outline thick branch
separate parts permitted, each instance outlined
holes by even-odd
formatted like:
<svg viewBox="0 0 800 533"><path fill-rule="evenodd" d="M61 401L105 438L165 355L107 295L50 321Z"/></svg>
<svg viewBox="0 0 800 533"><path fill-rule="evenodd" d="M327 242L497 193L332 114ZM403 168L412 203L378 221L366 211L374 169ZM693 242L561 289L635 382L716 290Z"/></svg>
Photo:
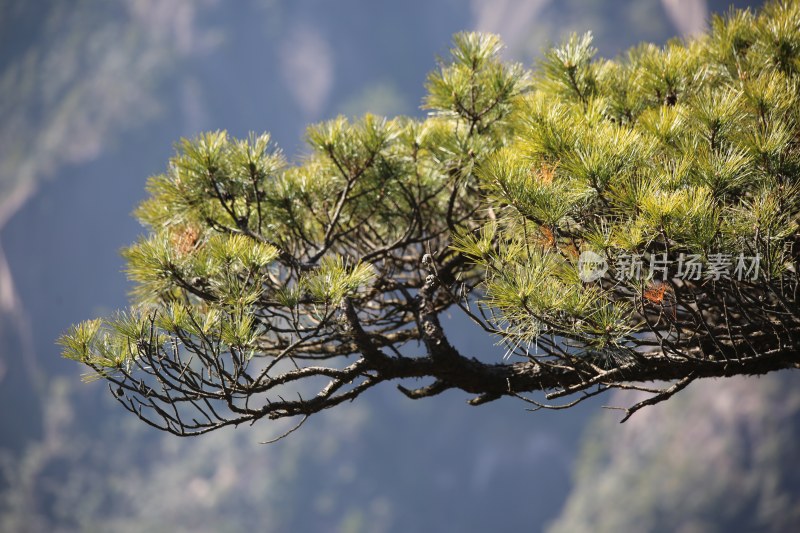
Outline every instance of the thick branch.
<svg viewBox="0 0 800 533"><path fill-rule="evenodd" d="M599 385L608 387L636 383L682 380L688 378L728 377L736 375L758 375L781 369L800 368L800 351L793 346L767 352L755 357L749 357L736 360L719 361L690 358L681 361L654 354L642 357L640 362L628 365L621 370L596 370L589 367L577 369L563 366L557 367L530 362L492 365L461 357L444 361L429 357L417 359L405 358L392 359L392 366L381 374L384 379L435 377L440 384L429 388L433 394L440 392L443 387L460 389L473 394L498 397L536 391L568 391L571 395ZM411 397L424 397L432 394L422 394L423 389L417 389Z"/></svg>

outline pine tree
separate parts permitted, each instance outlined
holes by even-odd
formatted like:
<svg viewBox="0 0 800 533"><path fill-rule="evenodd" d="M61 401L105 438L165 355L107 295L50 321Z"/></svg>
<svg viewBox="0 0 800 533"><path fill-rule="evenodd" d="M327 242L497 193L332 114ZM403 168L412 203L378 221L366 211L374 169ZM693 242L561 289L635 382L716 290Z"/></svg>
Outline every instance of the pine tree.
<svg viewBox="0 0 800 533"><path fill-rule="evenodd" d="M352 399L381 382L420 378L428 380L420 389L397 388L410 398L430 397L452 388L470 393L473 406L511 395L535 408L565 408L615 387L651 392L649 399L625 408L624 420L640 408L665 400L697 379L795 369L800 363L800 313L797 276L800 206L800 4L770 3L762 12L736 11L713 18L709 34L700 39L638 46L616 61L596 59L591 34L573 37L547 53L533 72L501 60L498 36L465 32L455 35L450 56L428 77L425 119L364 117L354 123L342 117L308 128L309 156L290 164L265 134L236 140L220 130L181 142L165 173L148 181L149 197L135 213L150 233L124 252L135 288L130 310L75 326L60 339L64 355L91 368L87 377L105 379L120 403L147 423L182 436L260 420L307 416ZM439 318L447 309L462 313L505 347L505 357L488 364L453 347Z"/></svg>

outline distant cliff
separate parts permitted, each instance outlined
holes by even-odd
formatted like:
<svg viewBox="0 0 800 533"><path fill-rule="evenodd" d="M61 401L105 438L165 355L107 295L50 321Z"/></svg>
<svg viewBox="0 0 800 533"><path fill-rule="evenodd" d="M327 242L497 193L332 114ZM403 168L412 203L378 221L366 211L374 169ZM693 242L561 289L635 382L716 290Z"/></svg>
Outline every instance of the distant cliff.
<svg viewBox="0 0 800 533"><path fill-rule="evenodd" d="M611 412L599 418L585 436L582 454L575 472L575 487L559 520L549 529L549 533L610 532L628 531L659 532L800 531L800 372L787 371L758 378L739 378L696 382L673 401L640 411L621 427L618 414ZM625 405L635 399L629 394L618 394L610 404Z"/></svg>

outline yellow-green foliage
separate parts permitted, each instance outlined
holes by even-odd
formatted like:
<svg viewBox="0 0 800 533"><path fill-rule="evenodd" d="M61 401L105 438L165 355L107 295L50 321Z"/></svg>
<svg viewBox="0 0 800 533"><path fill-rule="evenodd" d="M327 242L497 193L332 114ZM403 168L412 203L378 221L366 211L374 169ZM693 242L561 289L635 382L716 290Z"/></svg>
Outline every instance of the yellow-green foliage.
<svg viewBox="0 0 800 533"><path fill-rule="evenodd" d="M631 308L608 284L584 283L577 275L577 256L586 250L597 253L611 265L622 254L668 253L673 261L680 252L698 254L706 260L713 253L760 255L771 265L762 275L778 276L792 266L784 245L798 230L799 117L800 8L796 2L772 3L757 16L747 11L714 18L710 34L692 42L672 41L662 48L642 44L616 61L595 60L590 34L570 37L564 44L546 52L529 93L517 99L508 123L513 133L507 146L495 152L478 172L482 186L499 217L483 233L458 237L455 247L485 270L487 302L506 327L505 335L533 339L545 330L587 343L623 342L634 321Z"/></svg>
<svg viewBox="0 0 800 533"><path fill-rule="evenodd" d="M207 344L212 352L279 353L285 348L271 328L301 335L301 330L319 333L346 296L360 301L378 327L385 327L391 281L416 290L423 282L418 260L429 245L467 256L472 273L479 271L482 303L506 337L528 343L545 333L568 337L580 347L601 348L628 343L639 325L633 304L608 283L579 277L578 256L592 250L611 265L621 254L696 253L704 260L717 253L760 255L769 261L762 276L778 276L791 267L786 244L798 234L800 139L800 3L777 1L758 14L737 11L712 20L710 34L690 42L674 40L664 46L640 45L614 61L596 59L591 34L571 36L564 44L546 52L537 69L530 72L499 59L499 37L477 33L457 33L450 58L429 75L424 106L433 112L423 120L367 116L352 122L342 117L308 128L309 152L299 162L289 163L264 134L236 140L220 130L180 142L165 174L149 179L149 196L136 213L150 233L124 252L133 283L134 312L109 320L83 323L63 337L64 354L104 373L131 363L165 335ZM627 288L639 292L641 282Z"/></svg>

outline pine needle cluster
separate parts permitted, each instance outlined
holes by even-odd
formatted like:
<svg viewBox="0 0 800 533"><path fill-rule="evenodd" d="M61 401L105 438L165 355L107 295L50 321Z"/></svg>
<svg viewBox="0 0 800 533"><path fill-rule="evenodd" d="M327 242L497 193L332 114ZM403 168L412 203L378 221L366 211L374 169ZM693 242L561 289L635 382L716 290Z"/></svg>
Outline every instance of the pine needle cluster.
<svg viewBox="0 0 800 533"><path fill-rule="evenodd" d="M124 252L134 287L130 311L75 326L61 338L65 356L90 367L93 376L106 379L120 402L148 423L183 436L262 418L304 417L352 398L381 381L427 377L433 384L402 392L415 399L455 387L474 395L473 403L542 390L550 399L577 394L579 400L618 386L653 391L653 398L627 411L667 398L698 377L760 373L799 365L800 311L797 301L798 226L800 207L800 3L775 1L758 13L738 10L713 18L708 34L696 40L637 46L617 60L597 59L591 34L575 35L546 53L533 70L501 60L498 36L478 33L457 33L450 56L427 78L426 119L366 117L353 121L342 117L308 128L308 155L290 163L265 134L237 140L220 130L181 141L164 174L148 180L149 197L135 212L149 233ZM506 358L487 365L457 351L448 341L438 317L447 308L458 308L506 348ZM676 382L665 390L643 387L640 383L655 380ZM526 397L537 408L552 406Z"/></svg>

